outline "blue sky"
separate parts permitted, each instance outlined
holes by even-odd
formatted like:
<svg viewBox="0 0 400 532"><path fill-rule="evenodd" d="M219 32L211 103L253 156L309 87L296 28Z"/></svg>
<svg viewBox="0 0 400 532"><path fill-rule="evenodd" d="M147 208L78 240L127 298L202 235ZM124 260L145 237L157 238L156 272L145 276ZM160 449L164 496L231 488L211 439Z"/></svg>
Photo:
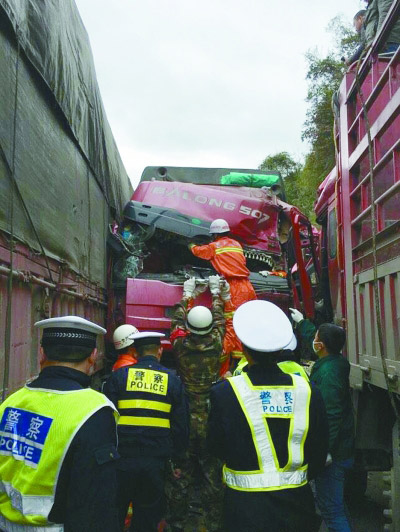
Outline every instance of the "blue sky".
<svg viewBox="0 0 400 532"><path fill-rule="evenodd" d="M307 50L316 48L323 54L331 44L331 35L326 32L327 25L334 16L341 14L351 22L354 14L366 4L361 0L338 0L334 2L280 0L95 0L75 0L91 42L100 89L108 118L124 163L134 186L145 166L154 165L256 168L266 156L281 151L287 151L299 159L307 152L307 145L301 142L301 133L307 107L305 101L307 87L305 79L307 65L304 57Z"/></svg>

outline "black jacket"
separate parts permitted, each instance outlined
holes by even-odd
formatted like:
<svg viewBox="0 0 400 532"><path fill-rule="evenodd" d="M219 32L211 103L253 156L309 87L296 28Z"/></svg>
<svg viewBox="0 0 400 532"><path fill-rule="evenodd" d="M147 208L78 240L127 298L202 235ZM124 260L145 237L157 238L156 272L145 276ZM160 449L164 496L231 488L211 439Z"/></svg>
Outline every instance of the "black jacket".
<svg viewBox="0 0 400 532"><path fill-rule="evenodd" d="M188 405L183 386L180 380L173 372L162 366L154 356L142 356L134 366L127 366L119 369L112 374L104 384L103 392L114 404L118 409L118 401L127 400L161 401L172 406L169 414L156 412L157 417L170 418L170 428L127 425L118 425L119 451L122 458L127 458L141 456L155 456L169 458L178 458L188 446L189 432L189 416ZM166 395L154 393L147 389L133 390L127 390L129 372L130 368L136 374L142 369L148 369L168 375L168 384ZM152 411L147 409L133 408L123 411L119 408L121 414L141 417L152 416Z"/></svg>
<svg viewBox="0 0 400 532"><path fill-rule="evenodd" d="M266 525L271 531L302 530L312 530L312 525L308 529L305 522L314 523L314 504L310 489L308 485L297 488L260 492L250 492L238 491L227 488L227 516L226 526L236 526L235 530L263 530ZM225 381L211 389L211 408L209 418L207 442L211 452L222 460L232 469L242 471L250 471L258 469L258 461L249 425L229 381ZM328 447L328 428L325 410L321 395L316 389L312 388L309 412L309 429L305 444L304 454L308 467L309 478L315 477L325 466ZM284 373L276 366L267 370L258 365L250 366L247 374L255 386L266 385L292 385L292 379L289 375ZM268 423L272 438L281 467L288 462L287 440L289 427L277 420L269 418ZM235 511L238 506L241 511Z"/></svg>
<svg viewBox="0 0 400 532"><path fill-rule="evenodd" d="M63 462L57 484L54 504L49 516L49 520L55 523L63 523L65 532L115 532L119 530L116 501L116 463L117 455L116 446L117 442L115 421L111 408L104 407L91 416L78 431L71 444ZM28 386L32 388L50 389L63 391L80 389L89 387L90 380L88 376L81 372L71 368L57 366L44 368L38 378L31 382Z"/></svg>

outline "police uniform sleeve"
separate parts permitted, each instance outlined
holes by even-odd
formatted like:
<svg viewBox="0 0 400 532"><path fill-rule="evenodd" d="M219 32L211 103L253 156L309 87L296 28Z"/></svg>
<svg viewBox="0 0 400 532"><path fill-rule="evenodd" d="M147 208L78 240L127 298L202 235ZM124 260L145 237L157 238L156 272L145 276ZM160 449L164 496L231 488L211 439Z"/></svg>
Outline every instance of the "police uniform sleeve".
<svg viewBox="0 0 400 532"><path fill-rule="evenodd" d="M310 481L321 473L325 467L328 451L329 433L327 416L322 396L319 390L312 384L312 391L310 404L309 427L307 438L305 444L305 459L308 464L308 477Z"/></svg>
<svg viewBox="0 0 400 532"><path fill-rule="evenodd" d="M182 384L179 378L175 376L174 380L173 391L173 400L171 412L170 425L171 435L173 446L173 459L178 460L187 448L189 444L189 410L188 401Z"/></svg>
<svg viewBox="0 0 400 532"><path fill-rule="evenodd" d="M116 408L118 407L119 387L119 374L118 370L113 372L104 383L102 391L112 402Z"/></svg>
<svg viewBox="0 0 400 532"><path fill-rule="evenodd" d="M117 488L116 477L116 462L118 455L116 449L117 440L115 420L111 409L107 407L101 409L88 419L75 436L68 451L62 466L56 490L55 502L49 516L50 521L58 523L64 523L64 532L115 532L119 531L116 497Z"/></svg>
<svg viewBox="0 0 400 532"><path fill-rule="evenodd" d="M225 453L226 446L223 425L223 417L220 411L217 393L225 383L221 383L212 388L210 392L210 410L208 418L207 435L207 446L210 453L223 461L226 458Z"/></svg>

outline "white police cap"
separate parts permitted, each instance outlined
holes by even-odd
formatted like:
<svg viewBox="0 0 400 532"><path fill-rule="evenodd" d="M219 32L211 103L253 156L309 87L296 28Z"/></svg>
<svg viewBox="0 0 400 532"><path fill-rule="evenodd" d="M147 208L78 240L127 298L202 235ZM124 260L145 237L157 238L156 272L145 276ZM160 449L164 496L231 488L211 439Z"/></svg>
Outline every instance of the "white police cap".
<svg viewBox="0 0 400 532"><path fill-rule="evenodd" d="M43 329L53 329L51 328L61 329L65 328L72 329L76 329L98 335L99 334L103 335L106 334L106 329L92 322L81 317L75 316L64 316L60 317L51 318L39 321L34 324L35 327Z"/></svg>
<svg viewBox="0 0 400 532"><path fill-rule="evenodd" d="M233 318L233 326L236 334L242 343L251 349L261 352L271 352L294 348L293 331L290 321L283 311L273 303L262 300L254 300L242 304L236 311Z"/></svg>
<svg viewBox="0 0 400 532"><path fill-rule="evenodd" d="M140 332L132 334L128 337L134 341L134 345L138 347L146 345L154 344L159 345L161 338L165 337L165 334L156 332L148 331L143 331L145 332Z"/></svg>

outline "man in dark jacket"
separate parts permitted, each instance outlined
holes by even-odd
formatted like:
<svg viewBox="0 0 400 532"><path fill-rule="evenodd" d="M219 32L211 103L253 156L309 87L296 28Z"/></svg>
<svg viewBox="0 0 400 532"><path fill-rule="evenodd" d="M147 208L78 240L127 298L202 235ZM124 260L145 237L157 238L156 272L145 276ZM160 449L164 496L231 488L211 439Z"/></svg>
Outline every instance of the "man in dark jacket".
<svg viewBox="0 0 400 532"><path fill-rule="evenodd" d="M332 463L325 468L322 474L315 479L317 502L324 520L330 531L350 532L350 527L345 514L343 494L345 471L353 466L354 440L354 422L349 383L349 376L350 366L348 361L340 354L345 342L345 331L340 327L330 323L320 325L313 343L314 350L318 357L312 369L310 379L321 392L327 412L329 428L329 452L332 458Z"/></svg>
<svg viewBox="0 0 400 532"><path fill-rule="evenodd" d="M176 305L172 319L170 340L172 344L178 372L183 382L189 400L190 414L190 443L184 458L180 464L181 474L179 478L172 478L168 485L170 509L171 517L167 520L173 530L199 530L204 526L210 531L219 530L221 526L223 490L222 479L222 463L210 454L206 447L206 432L209 407L209 395L212 386L219 378L225 328L224 311L224 303L230 296L228 283L223 283L223 301L220 296L220 277L210 275L209 282L212 299L212 313L208 308L201 306L193 306L193 301L201 285L196 288L195 278L190 279L184 283L183 299ZM190 512L196 495L200 495L201 507L199 512Z"/></svg>
<svg viewBox="0 0 400 532"><path fill-rule="evenodd" d="M142 332L132 335L138 358L137 364L120 368L111 375L104 385L103 391L118 409L120 416L118 424L119 450L121 457L118 463L118 501L120 525L122 529L129 505L133 503L133 520L131 529L137 532L155 532L165 510L164 489L165 472L167 459L171 458L177 462L188 445L189 425L187 402L181 380L159 362L162 352L160 341L164 334L153 332Z"/></svg>
<svg viewBox="0 0 400 532"><path fill-rule="evenodd" d="M116 501L116 425L113 405L101 394L89 388L91 371L96 359L96 335L106 333L105 329L85 319L73 315L39 321L34 325L43 330L41 353L41 371L38 378L8 397L0 406L0 530L6 531L23 530L45 530L72 532L115 532L119 531Z"/></svg>
<svg viewBox="0 0 400 532"><path fill-rule="evenodd" d="M224 507L224 524L226 530L238 532L298 532L302 530L309 532L318 530L313 497L308 481L323 470L327 454L328 432L325 410L320 393L311 387L304 377L283 373L277 365L279 354L292 343L293 331L289 320L279 308L269 302L259 300L245 303L237 309L233 319L234 329L242 343L249 366L248 372L229 379L212 388L210 396L211 402L208 431L208 442L210 451L224 462L223 472L226 484L226 493Z"/></svg>

